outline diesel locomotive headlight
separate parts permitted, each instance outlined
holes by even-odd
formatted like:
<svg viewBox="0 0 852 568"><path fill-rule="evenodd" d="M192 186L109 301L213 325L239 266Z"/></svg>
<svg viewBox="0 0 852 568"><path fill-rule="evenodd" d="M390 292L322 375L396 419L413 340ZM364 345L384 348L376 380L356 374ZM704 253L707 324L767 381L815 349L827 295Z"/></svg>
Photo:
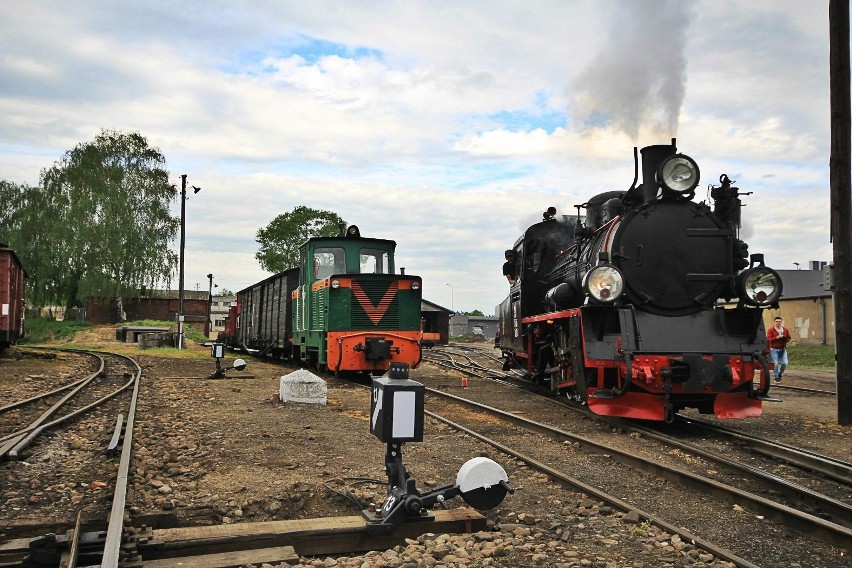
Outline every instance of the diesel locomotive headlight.
<svg viewBox="0 0 852 568"><path fill-rule="evenodd" d="M584 277L583 286L586 293L599 302L608 303L615 301L622 294L624 287L624 280L620 271L611 265L598 265L590 270Z"/></svg>
<svg viewBox="0 0 852 568"><path fill-rule="evenodd" d="M664 188L677 193L686 193L695 189L699 183L700 173L696 162L691 158L685 155L680 154L669 157L661 163L658 173L658 180Z"/></svg>
<svg viewBox="0 0 852 568"><path fill-rule="evenodd" d="M414 290L419 290L420 288L420 283L416 281L414 281L413 283L412 281L411 288Z"/></svg>
<svg viewBox="0 0 852 568"><path fill-rule="evenodd" d="M336 279L335 279L331 281L331 288L336 289L340 287L340 281Z"/></svg>
<svg viewBox="0 0 852 568"><path fill-rule="evenodd" d="M782 292L782 282L780 277L777 272L770 268L764 266L760 266L745 271L739 275L737 281L739 297L747 303L756 306L768 306L778 301Z"/></svg>

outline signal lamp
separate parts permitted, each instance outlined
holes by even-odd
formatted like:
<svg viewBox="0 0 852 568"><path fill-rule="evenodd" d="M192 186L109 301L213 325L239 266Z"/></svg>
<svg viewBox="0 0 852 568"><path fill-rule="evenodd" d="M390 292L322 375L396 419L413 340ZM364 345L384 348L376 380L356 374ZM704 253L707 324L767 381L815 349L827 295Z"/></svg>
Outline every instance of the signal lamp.
<svg viewBox="0 0 852 568"><path fill-rule="evenodd" d="M671 156L662 162L659 168L657 176L657 181L662 185L664 189L680 194L688 193L692 191L697 187L700 177L700 172L697 164L691 157L681 154Z"/></svg>
<svg viewBox="0 0 852 568"><path fill-rule="evenodd" d="M742 272L737 278L737 287L739 298L746 303L754 306L763 307L773 305L780 299L782 291L782 282L778 273L774 270L765 266L758 266Z"/></svg>
<svg viewBox="0 0 852 568"><path fill-rule="evenodd" d="M613 266L608 264L599 264L587 272L584 278L583 285L585 292L598 302L607 303L613 302L620 297L624 289L624 280L623 276L619 270Z"/></svg>

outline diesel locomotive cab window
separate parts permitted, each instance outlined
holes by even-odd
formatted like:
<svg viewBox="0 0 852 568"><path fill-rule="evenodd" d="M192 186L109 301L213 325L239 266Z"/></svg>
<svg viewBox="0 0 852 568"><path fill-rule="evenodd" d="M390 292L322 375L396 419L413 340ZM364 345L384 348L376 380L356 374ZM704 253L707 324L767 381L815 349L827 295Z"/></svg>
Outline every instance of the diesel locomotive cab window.
<svg viewBox="0 0 852 568"><path fill-rule="evenodd" d="M387 274L389 270L389 255L387 251L378 249L361 248L360 253L360 272L363 274Z"/></svg>
<svg viewBox="0 0 852 568"><path fill-rule="evenodd" d="M327 278L334 274L346 274L345 252L343 248L337 247L327 247L325 248L316 248L314 251L314 278L319 279Z"/></svg>

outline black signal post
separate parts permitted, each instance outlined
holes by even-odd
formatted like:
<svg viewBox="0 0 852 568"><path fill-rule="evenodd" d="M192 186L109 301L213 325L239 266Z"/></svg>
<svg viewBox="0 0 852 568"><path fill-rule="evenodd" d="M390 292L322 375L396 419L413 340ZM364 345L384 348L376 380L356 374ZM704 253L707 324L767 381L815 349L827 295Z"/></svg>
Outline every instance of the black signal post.
<svg viewBox="0 0 852 568"><path fill-rule="evenodd" d="M368 532L375 534L391 534L402 522L423 521L434 521L434 516L428 511L434 505L459 495L470 505L478 509L489 509L497 506L512 489L508 484L508 478L502 467L488 458L481 457L473 458L463 465L458 474L455 484L443 486L422 494L417 490L415 478L411 477L402 462L402 450L404 442L423 442L423 436L425 388L423 384L409 379L409 368L407 363L391 363L388 378L374 378L372 384L370 432L387 445L385 466L388 479L386 500L376 511L366 510L362 512L368 523Z"/></svg>

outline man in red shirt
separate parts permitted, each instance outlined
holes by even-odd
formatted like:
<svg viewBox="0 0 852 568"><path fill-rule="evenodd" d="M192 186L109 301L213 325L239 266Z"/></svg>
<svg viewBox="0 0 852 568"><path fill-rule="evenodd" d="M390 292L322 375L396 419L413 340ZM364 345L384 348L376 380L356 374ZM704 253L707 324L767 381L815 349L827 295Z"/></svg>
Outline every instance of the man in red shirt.
<svg viewBox="0 0 852 568"><path fill-rule="evenodd" d="M783 373L787 366L788 360L786 346L791 339L789 330L783 326L783 320L780 316L774 317L774 326L769 328L766 333L766 337L771 358L774 365L774 381L777 383L781 382Z"/></svg>

